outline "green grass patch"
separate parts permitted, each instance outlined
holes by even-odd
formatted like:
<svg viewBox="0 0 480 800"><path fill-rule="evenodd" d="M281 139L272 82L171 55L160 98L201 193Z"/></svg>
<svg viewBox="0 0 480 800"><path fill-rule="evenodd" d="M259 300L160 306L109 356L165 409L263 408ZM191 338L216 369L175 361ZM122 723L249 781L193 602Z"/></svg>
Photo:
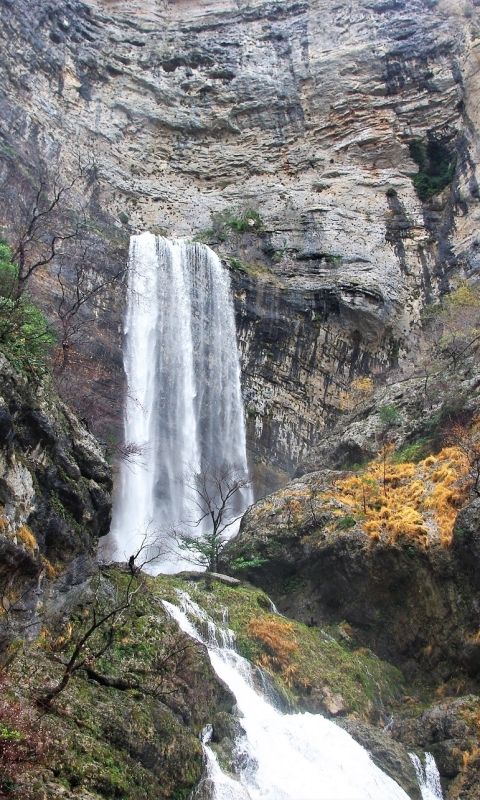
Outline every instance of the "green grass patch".
<svg viewBox="0 0 480 800"><path fill-rule="evenodd" d="M431 441L427 439L423 439L418 442L409 445L394 453L392 460L394 464L410 463L408 462L418 463L427 457L431 452Z"/></svg>
<svg viewBox="0 0 480 800"><path fill-rule="evenodd" d="M239 233L254 232L259 232L263 230L263 222L258 212L252 209L248 209L242 212L235 212L230 210L226 210L220 213L217 217L217 225Z"/></svg>
<svg viewBox="0 0 480 800"><path fill-rule="evenodd" d="M356 522L357 522L356 518L352 515L346 515L338 520L337 524L339 529L347 530L355 526Z"/></svg>
<svg viewBox="0 0 480 800"><path fill-rule="evenodd" d="M343 260L342 256L328 253L323 256L325 261L329 264L333 266L339 266L342 264Z"/></svg>

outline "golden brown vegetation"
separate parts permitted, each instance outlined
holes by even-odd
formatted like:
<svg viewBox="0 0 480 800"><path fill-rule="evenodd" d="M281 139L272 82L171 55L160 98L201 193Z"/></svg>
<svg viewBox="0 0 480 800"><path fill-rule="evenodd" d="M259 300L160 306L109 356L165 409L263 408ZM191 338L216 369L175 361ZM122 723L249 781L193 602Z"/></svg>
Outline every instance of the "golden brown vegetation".
<svg viewBox="0 0 480 800"><path fill-rule="evenodd" d="M475 748L471 751L462 751L462 767L463 771L467 771L469 767L472 760L477 759L480 754L480 748Z"/></svg>
<svg viewBox="0 0 480 800"><path fill-rule="evenodd" d="M339 398L339 408L344 411L352 410L358 405L366 400L372 395L374 389L373 380L369 377L362 376L353 380L350 384L347 391L341 391Z"/></svg>
<svg viewBox="0 0 480 800"><path fill-rule="evenodd" d="M277 617L267 617L252 618L247 625L248 634L262 645L263 652L258 659L258 665L272 672L280 673L283 679L289 684L296 672L295 657L299 654L299 649L292 624Z"/></svg>
<svg viewBox="0 0 480 800"><path fill-rule="evenodd" d="M28 526L24 525L16 530L14 534L20 541L25 547L28 550L32 552L38 550L38 545L36 540L32 532Z"/></svg>
<svg viewBox="0 0 480 800"><path fill-rule="evenodd" d="M384 451L362 474L355 474L334 484L331 491L324 494L323 499L333 498L342 503L370 535L373 541L383 540L394 544L401 537L414 539L425 544L438 539L445 547L451 543L454 522L459 509L467 500L470 483L468 479L469 466L460 447L446 447L436 455L432 455L417 464L411 463L392 463L392 450Z"/></svg>

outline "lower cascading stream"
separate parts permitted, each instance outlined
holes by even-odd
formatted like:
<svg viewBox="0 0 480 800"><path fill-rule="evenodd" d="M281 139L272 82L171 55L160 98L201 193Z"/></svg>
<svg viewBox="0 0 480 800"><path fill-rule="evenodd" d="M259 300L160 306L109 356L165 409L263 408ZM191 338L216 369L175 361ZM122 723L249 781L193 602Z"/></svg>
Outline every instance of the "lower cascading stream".
<svg viewBox="0 0 480 800"><path fill-rule="evenodd" d="M337 800L407 800L407 795L399 785L376 766L367 752L342 729L318 714L281 714L254 685L252 665L234 650L234 633L224 626L218 626L201 607L196 604L186 592L178 591L178 606L164 601L165 608L185 633L206 644L212 665L218 675L229 687L236 698L244 734L236 743L238 770L238 782L223 773L212 750L208 747L209 730L204 731L204 747L206 751L206 780L213 800ZM441 800L442 795L430 793L434 785L424 777L420 784L423 800Z"/></svg>

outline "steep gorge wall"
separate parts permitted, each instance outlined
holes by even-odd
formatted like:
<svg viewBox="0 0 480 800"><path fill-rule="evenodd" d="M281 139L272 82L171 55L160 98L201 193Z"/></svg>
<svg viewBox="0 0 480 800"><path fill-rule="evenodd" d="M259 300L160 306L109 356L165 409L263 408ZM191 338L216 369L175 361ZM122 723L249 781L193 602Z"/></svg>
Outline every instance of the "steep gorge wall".
<svg viewBox="0 0 480 800"><path fill-rule="evenodd" d="M233 273L251 448L259 456L290 472L321 435L326 421L335 414L350 378L366 372L379 373L415 358L420 308L465 272L474 276L479 264L477 155L480 117L477 96L480 25L478 4L451 0L388 0L226 3L206 2L119 2L115 0L49 3L3 0L0 4L3 43L0 119L3 193L23 186L26 170L33 181L43 162L56 163L64 181L80 162L94 164L99 181L89 197L88 212L92 220L103 219L101 235L125 249L126 233L147 228L171 236L191 236L212 228L212 218L228 209L235 217L252 208L261 216L262 230L227 234L214 244L230 266L242 267ZM424 204L417 197L410 175L417 171L407 144L428 137L441 140L457 160L454 184ZM108 331L101 332L106 354L95 381L105 404L123 387L119 365L121 297L111 297ZM120 425L116 405L104 427ZM98 322L90 331L90 343L98 340ZM92 368L90 359L82 374L88 383Z"/></svg>

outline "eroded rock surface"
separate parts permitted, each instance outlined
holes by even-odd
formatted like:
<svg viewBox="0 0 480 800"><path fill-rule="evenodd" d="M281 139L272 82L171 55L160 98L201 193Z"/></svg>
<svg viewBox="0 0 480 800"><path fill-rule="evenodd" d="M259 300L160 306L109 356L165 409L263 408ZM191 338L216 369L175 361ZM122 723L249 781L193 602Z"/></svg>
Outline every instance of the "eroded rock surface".
<svg viewBox="0 0 480 800"><path fill-rule="evenodd" d="M59 401L48 380L16 372L4 357L0 356L1 435L0 446L0 544L1 558L0 577L4 611L2 623L2 644L6 644L14 633L30 638L39 634L40 615L51 582L67 570L67 584L80 584L95 571L94 559L98 538L108 533L111 513L112 475L98 444L69 409Z"/></svg>

